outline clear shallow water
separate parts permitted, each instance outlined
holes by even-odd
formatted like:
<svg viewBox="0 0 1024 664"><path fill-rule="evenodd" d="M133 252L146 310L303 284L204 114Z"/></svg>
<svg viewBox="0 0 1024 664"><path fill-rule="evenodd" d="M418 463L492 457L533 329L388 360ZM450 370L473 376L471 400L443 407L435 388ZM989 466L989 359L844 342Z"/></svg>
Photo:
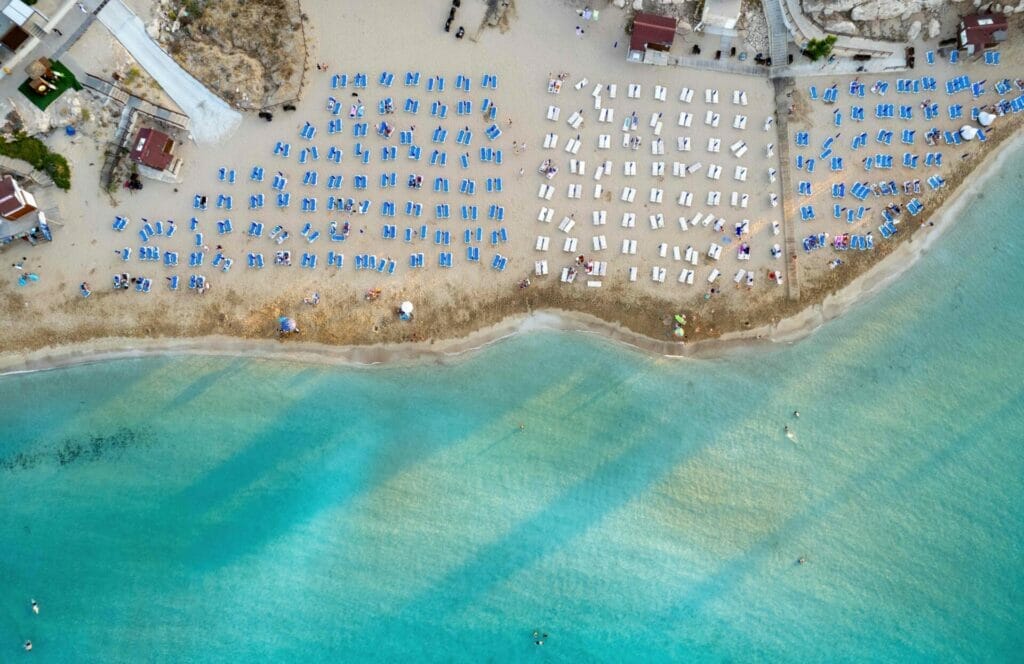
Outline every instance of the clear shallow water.
<svg viewBox="0 0 1024 664"><path fill-rule="evenodd" d="M195 358L124 361L0 379L0 661L19 657L21 640L34 639L33 661L505 660L702 661L1018 661L1024 646L1024 401L1023 298L1014 275L1022 249L1014 197L1024 183L1024 158L1016 158L933 252L888 292L795 346L704 362L657 359L585 336L554 333L527 334L448 365L345 370L255 361ZM551 634L541 649L531 644L534 627ZM41 616L28 611L31 596L41 601Z"/></svg>

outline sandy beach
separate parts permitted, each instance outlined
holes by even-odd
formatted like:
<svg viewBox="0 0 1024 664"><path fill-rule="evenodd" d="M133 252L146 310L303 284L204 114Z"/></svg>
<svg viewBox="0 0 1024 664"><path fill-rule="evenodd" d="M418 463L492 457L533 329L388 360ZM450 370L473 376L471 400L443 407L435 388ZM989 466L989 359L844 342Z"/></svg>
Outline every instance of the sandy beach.
<svg viewBox="0 0 1024 664"><path fill-rule="evenodd" d="M532 328L589 330L659 354L705 356L751 342L796 340L898 277L951 223L979 180L978 163L995 168L990 149L924 148L920 137L932 126L955 131L963 122L946 115L944 92L929 93L944 105L939 117L898 123L870 116L876 103L919 105L923 96L843 97L836 108L859 102L870 110L862 122L834 126L834 108L809 99L808 87L846 89L857 76L816 77L795 82L788 136L779 136L773 87L766 78L629 64L624 58L623 14L610 7L578 36L579 17L568 4L519 3L507 29L471 30L461 42L439 31L443 3L382 2L355 10L317 2L303 2L310 53L326 70L313 70L294 114L277 110L271 124L247 113L235 135L216 147L181 146L182 182L175 184L148 182L143 192L99 192L94 178L111 125L101 106L73 137L54 133L47 142L72 161L76 185L59 200L65 220L52 246L6 248L5 258L21 267L0 283L9 332L0 367L13 371L148 352L259 354L298 360L368 363L405 359L439 360ZM917 194L926 211L914 219L905 215L898 235L886 242L879 235L880 207L849 224L832 218L831 184L858 179L861 154L848 146L853 134L888 129L917 131L915 151L944 150L944 167L925 171L899 167L900 146L868 148L895 153L897 164L883 176L898 182L941 173L947 185ZM786 237L773 231L785 211L795 237L872 233L875 247L871 252L799 251L792 267L771 252ZM823 158L813 173L779 161L780 146L801 131L810 133L810 153L834 133L846 161L844 172L831 171ZM988 78L983 104L995 101L994 81L1015 75L1009 68L939 62L934 68L860 77L866 85L916 76ZM105 63L99 74L125 65L125 52L99 24L70 51L75 60ZM137 261L141 220L175 222L177 233L149 243L179 255L176 269ZM113 291L110 277L123 272L152 279L152 293ZM998 121L988 141L1005 153L1020 123L1016 115ZM365 216L326 208L331 195L373 201ZM296 318L302 334L281 342L274 333L279 315ZM369 79L366 88L331 88L333 75L361 73ZM395 274L355 268L357 255L395 263ZM813 188L808 198L782 189L781 170ZM791 268L799 282L799 298L790 297L790 280L775 284L766 275ZM676 312L688 315L687 344L673 340L671 320ZM467 25L480 24L484 3L466 2L460 11ZM190 274L202 274L212 286L203 296L185 287ZM410 160L397 136L406 130L423 153ZM405 299L416 304L414 321L399 321L394 309ZM342 242L329 240L330 222L352 229ZM37 273L41 281L22 287L16 284L21 271ZM316 145L321 158L300 164L301 150ZM267 262L265 269L248 269L247 257L259 253ZM502 163L481 159L480 147L502 152ZM798 207L815 205L815 220L801 223ZM290 240L278 245L266 236L280 225ZM422 217L403 215L406 200L422 205ZM234 262L229 271L210 264L218 252ZM122 234L110 229L118 214L132 220ZM378 116L378 103L392 97L396 112ZM565 72L560 93L548 93L550 78ZM550 180L537 170L546 159L559 170ZM427 91L426 81L444 76L445 91ZM289 251L291 267L272 264L277 251ZM323 185L335 173L345 179L336 193ZM374 133L381 120L394 126L390 139ZM302 254L318 255L316 269L300 267ZM474 133L469 145L453 143L462 128ZM433 150L446 152L446 165L429 165ZM231 218L234 231L218 235L216 222ZM402 85L409 71L421 72L419 86ZM378 26L386 24L390 45L380 49ZM343 267L325 265L329 254L345 254ZM396 75L392 88L377 84L382 71ZM387 173L396 173L395 189L377 186ZM289 158L273 155L277 142L290 144ZM448 106L446 119L430 114L434 102ZM422 190L406 188L409 175L423 177ZM261 238L246 235L252 221L264 225ZM203 252L204 265L189 268L190 253ZM409 255L424 254L424 268L410 268ZM332 146L344 153L337 165L325 159ZM439 125L450 134L443 144L431 139ZM570 266L578 271L573 284L558 278ZM299 135L308 122L318 133L308 142ZM207 196L207 210L193 209L195 195ZM279 191L270 185L277 172L289 183ZM484 74L497 77L497 87L480 88ZM397 206L393 217L380 214L385 200ZM365 138L352 135L360 120L369 126ZM476 194L461 193L462 180L473 180ZM216 208L219 196L232 196L232 208ZM418 113L405 112L406 98L419 101ZM698 213L710 223L683 229ZM178 292L168 290L166 277L182 279ZM291 194L288 207L274 205L279 193ZM460 74L470 80L468 91L454 88ZM554 149L542 149L548 134L558 134ZM462 219L462 208L476 208L478 219ZM263 168L264 182L250 180L253 167ZM301 200L316 198L316 210L302 210ZM92 286L90 298L77 293L83 280ZM501 178L501 191L486 191L487 182ZM493 141L484 135L492 124L502 131ZM502 271L491 268L495 255L506 258ZM682 258L689 248L699 255L695 265ZM444 253L452 254L452 268L437 264ZM387 145L396 147L396 159L382 159ZM381 289L375 302L364 299L367 289ZM479 260L468 259L467 245L479 248ZM550 199L537 196L544 184L553 187ZM546 261L548 275L537 276L537 261ZM449 232L448 244L437 244L437 231ZM330 135L329 123L337 118L343 129ZM396 239L384 237L385 226L396 226ZM1016 50L1005 49L1004 62L1014 63ZM551 210L550 221L537 221L543 207ZM366 165L356 160L360 150L372 155ZM365 190L355 184L357 174L369 179ZM188 227L194 215L202 240ZM679 101L685 89L694 91L691 101ZM246 204L263 193L263 207ZM497 109L485 118L484 100ZM579 135L577 153L565 149ZM302 301L319 293L316 307ZM448 204L450 218L435 217ZM635 113L636 128L623 125ZM491 236L503 228L508 240ZM365 116L349 117L361 105Z"/></svg>

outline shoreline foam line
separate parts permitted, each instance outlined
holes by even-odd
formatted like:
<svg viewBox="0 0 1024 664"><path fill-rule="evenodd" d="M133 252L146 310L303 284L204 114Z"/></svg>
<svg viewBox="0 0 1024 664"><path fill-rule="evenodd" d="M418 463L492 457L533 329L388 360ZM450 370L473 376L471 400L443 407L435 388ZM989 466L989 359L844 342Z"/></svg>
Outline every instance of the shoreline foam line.
<svg viewBox="0 0 1024 664"><path fill-rule="evenodd" d="M791 344L813 334L818 328L878 294L909 270L952 225L952 220L980 190L981 180L1000 168L1014 149L1024 146L1024 133L1019 131L1001 143L978 167L966 175L943 207L930 217L936 226L921 238L908 240L840 290L778 322L687 344L657 340L583 312L541 308L524 315L515 315L459 338L419 342L340 346L310 342L218 336L150 339L111 337L29 351L0 353L0 376L36 372L107 361L145 357L187 355L235 357L322 365L367 367L382 364L427 362L440 363L487 347L515 334L544 330L588 333L647 353L673 358L710 359L743 349L768 348L780 343Z"/></svg>

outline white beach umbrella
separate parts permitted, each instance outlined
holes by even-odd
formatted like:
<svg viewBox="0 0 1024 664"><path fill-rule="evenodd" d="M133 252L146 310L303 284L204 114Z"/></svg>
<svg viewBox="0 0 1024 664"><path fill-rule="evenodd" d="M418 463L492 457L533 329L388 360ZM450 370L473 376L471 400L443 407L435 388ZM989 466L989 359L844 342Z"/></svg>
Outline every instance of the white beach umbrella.
<svg viewBox="0 0 1024 664"><path fill-rule="evenodd" d="M981 125L985 127L991 126L996 118L996 115L983 111L979 113L978 120Z"/></svg>
<svg viewBox="0 0 1024 664"><path fill-rule="evenodd" d="M411 314L414 308L412 303L408 301L404 301L400 306L400 312L407 314Z"/></svg>
<svg viewBox="0 0 1024 664"><path fill-rule="evenodd" d="M963 139L968 141L973 140L976 136L978 130L972 126L968 125L964 125L960 130L960 134Z"/></svg>

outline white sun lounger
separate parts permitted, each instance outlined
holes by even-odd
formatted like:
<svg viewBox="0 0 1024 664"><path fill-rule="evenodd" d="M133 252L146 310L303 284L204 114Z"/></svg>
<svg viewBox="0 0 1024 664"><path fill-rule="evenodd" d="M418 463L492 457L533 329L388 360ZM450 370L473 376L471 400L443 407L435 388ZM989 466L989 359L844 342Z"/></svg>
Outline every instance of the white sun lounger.
<svg viewBox="0 0 1024 664"><path fill-rule="evenodd" d="M600 134L598 141L598 149L610 149L611 141L611 136L608 134Z"/></svg>
<svg viewBox="0 0 1024 664"><path fill-rule="evenodd" d="M705 103L710 104L719 104L719 91L716 89L705 89Z"/></svg>
<svg viewBox="0 0 1024 664"><path fill-rule="evenodd" d="M734 129L745 130L747 121L747 116L738 114L734 116L733 127Z"/></svg>
<svg viewBox="0 0 1024 664"><path fill-rule="evenodd" d="M663 199L663 190L659 188L651 188L650 191L649 202L658 204L662 203Z"/></svg>
<svg viewBox="0 0 1024 664"><path fill-rule="evenodd" d="M636 217L635 213L629 212L623 213L621 224L622 228L631 228L635 227L635 221Z"/></svg>
<svg viewBox="0 0 1024 664"><path fill-rule="evenodd" d="M570 173L580 175L585 175L585 161L581 160L574 159L570 159Z"/></svg>
<svg viewBox="0 0 1024 664"><path fill-rule="evenodd" d="M664 155L664 139L658 138L651 142L651 154L655 156Z"/></svg>
<svg viewBox="0 0 1024 664"><path fill-rule="evenodd" d="M579 129L583 122L583 118L579 111L576 111L568 118L567 123L572 129L577 130Z"/></svg>
<svg viewBox="0 0 1024 664"><path fill-rule="evenodd" d="M535 276L544 276L548 274L548 265L547 260L540 260L535 262Z"/></svg>
<svg viewBox="0 0 1024 664"><path fill-rule="evenodd" d="M605 173L604 166L602 165L595 169L594 180L599 181L603 177Z"/></svg>
<svg viewBox="0 0 1024 664"><path fill-rule="evenodd" d="M663 124L660 120L655 126L653 131L654 135L659 136L660 136L663 128Z"/></svg>
<svg viewBox="0 0 1024 664"><path fill-rule="evenodd" d="M664 283L667 272L666 268L657 266L652 266L652 280L659 283Z"/></svg>
<svg viewBox="0 0 1024 664"><path fill-rule="evenodd" d="M593 261L591 270L587 273L596 276L602 276L602 277L607 275L607 261Z"/></svg>
<svg viewBox="0 0 1024 664"><path fill-rule="evenodd" d="M607 210L594 210L592 213L593 225L597 226L606 225L607 215Z"/></svg>
<svg viewBox="0 0 1024 664"><path fill-rule="evenodd" d="M594 193L594 198L597 199L601 197L603 193L603 189L601 184L597 183L599 184L595 184Z"/></svg>
<svg viewBox="0 0 1024 664"><path fill-rule="evenodd" d="M740 267L734 277L733 281L738 284L742 281L746 274L746 270Z"/></svg>
<svg viewBox="0 0 1024 664"><path fill-rule="evenodd" d="M554 190L553 186L549 185L543 182L540 186L538 193L538 197L547 200L551 200Z"/></svg>
<svg viewBox="0 0 1024 664"><path fill-rule="evenodd" d="M550 237L546 236L537 236L535 247L535 250L540 251L548 251L549 246L550 242Z"/></svg>
<svg viewBox="0 0 1024 664"><path fill-rule="evenodd" d="M660 243L658 246L658 251L659 257L666 258L668 250L668 243Z"/></svg>
<svg viewBox="0 0 1024 664"><path fill-rule="evenodd" d="M773 116L768 116L765 121L763 125L763 130L767 132L770 128L773 122Z"/></svg>
<svg viewBox="0 0 1024 664"><path fill-rule="evenodd" d="M561 274L560 281L563 283L571 283L574 281L576 273L571 271L569 267L564 267Z"/></svg>
<svg viewBox="0 0 1024 664"><path fill-rule="evenodd" d="M559 230L565 233L569 233L574 226L575 222L572 218L568 217L564 217L558 226Z"/></svg>
<svg viewBox="0 0 1024 664"><path fill-rule="evenodd" d="M560 108L553 105L549 105L547 113L547 119L553 121L558 121L560 114Z"/></svg>
<svg viewBox="0 0 1024 664"><path fill-rule="evenodd" d="M666 101L667 95L667 90L664 86L656 85L654 88L654 99L662 102Z"/></svg>
<svg viewBox="0 0 1024 664"><path fill-rule="evenodd" d="M679 196L678 201L678 205L686 207L692 207L693 192L682 191Z"/></svg>
<svg viewBox="0 0 1024 664"><path fill-rule="evenodd" d="M686 177L686 167L685 163L679 162L673 162L673 166L672 173L674 177Z"/></svg>
<svg viewBox="0 0 1024 664"><path fill-rule="evenodd" d="M683 127L691 127L692 124L693 114L688 112L683 111L679 113L678 126Z"/></svg>
<svg viewBox="0 0 1024 664"><path fill-rule="evenodd" d="M702 163L698 161L690 165L687 169L687 173L692 174L702 169Z"/></svg>
<svg viewBox="0 0 1024 664"><path fill-rule="evenodd" d="M596 83L591 93L592 97L599 97L604 86L600 83Z"/></svg>
<svg viewBox="0 0 1024 664"><path fill-rule="evenodd" d="M684 283L688 285L692 285L694 280L695 272L691 270L683 268L681 272L678 281L680 283Z"/></svg>
<svg viewBox="0 0 1024 664"><path fill-rule="evenodd" d="M683 87L680 94L679 99L680 102L691 103L695 91L687 87Z"/></svg>
<svg viewBox="0 0 1024 664"><path fill-rule="evenodd" d="M573 154L577 154L580 148L581 142L573 138L567 140L565 147L565 152Z"/></svg>
<svg viewBox="0 0 1024 664"><path fill-rule="evenodd" d="M624 176L636 176L636 161L625 161L624 164Z"/></svg>
<svg viewBox="0 0 1024 664"><path fill-rule="evenodd" d="M746 144L745 144L739 148L733 155L737 158L742 158L743 156L746 152L748 148Z"/></svg>
<svg viewBox="0 0 1024 664"><path fill-rule="evenodd" d="M599 251L607 249L607 243L606 236L602 235L597 236L592 236L592 245L594 252Z"/></svg>
<svg viewBox="0 0 1024 664"><path fill-rule="evenodd" d="M582 185L574 183L568 185L568 189L567 194L568 198L573 199L580 199L582 192Z"/></svg>
<svg viewBox="0 0 1024 664"><path fill-rule="evenodd" d="M707 176L711 179L716 180L720 179L722 168L721 166L712 163L709 167Z"/></svg>
<svg viewBox="0 0 1024 664"><path fill-rule="evenodd" d="M652 176L659 177L664 175L665 165L665 161L652 161L651 166L652 167L651 172Z"/></svg>
<svg viewBox="0 0 1024 664"><path fill-rule="evenodd" d="M627 96L632 99L639 99L641 92L641 87L639 84L629 83L628 89Z"/></svg>
<svg viewBox="0 0 1024 664"><path fill-rule="evenodd" d="M551 223L554 214L554 210L546 207L542 207L538 216L538 221L545 223Z"/></svg>
<svg viewBox="0 0 1024 664"><path fill-rule="evenodd" d="M720 152L721 140L717 138L711 137L708 140L707 151L712 153L716 153Z"/></svg>
<svg viewBox="0 0 1024 664"><path fill-rule="evenodd" d="M631 203L635 201L637 190L634 188L628 187L624 187L622 191L621 198L622 201Z"/></svg>
<svg viewBox="0 0 1024 664"><path fill-rule="evenodd" d="M608 108L602 108L600 111L598 121L605 123L610 123L614 122L614 109Z"/></svg>
<svg viewBox="0 0 1024 664"><path fill-rule="evenodd" d="M629 239L623 239L622 243L622 247L621 254L635 255L637 252L637 241Z"/></svg>
<svg viewBox="0 0 1024 664"><path fill-rule="evenodd" d="M676 261L681 261L681 253L680 249L678 245L672 247L673 259Z"/></svg>
<svg viewBox="0 0 1024 664"><path fill-rule="evenodd" d="M708 282L713 283L717 280L720 275L720 271L716 268L711 271L708 277Z"/></svg>
<svg viewBox="0 0 1024 664"><path fill-rule="evenodd" d="M717 191L709 191L707 194L706 204L710 206L717 206L720 202L721 192Z"/></svg>
<svg viewBox="0 0 1024 664"><path fill-rule="evenodd" d="M734 173L734 179L740 181L746 181L747 177L747 167L736 165Z"/></svg>
<svg viewBox="0 0 1024 664"><path fill-rule="evenodd" d="M695 227L700 224L703 218L703 213L698 212L692 219L689 224L693 227ZM705 221L704 225L706 226L707 224Z"/></svg>
<svg viewBox="0 0 1024 664"><path fill-rule="evenodd" d="M616 98L617 90L617 84L610 84L608 87L608 94L609 98L614 99Z"/></svg>
<svg viewBox="0 0 1024 664"><path fill-rule="evenodd" d="M706 111L705 124L714 127L718 127L720 122L720 115L711 110Z"/></svg>
<svg viewBox="0 0 1024 664"><path fill-rule="evenodd" d="M568 253L574 254L577 252L578 244L578 239L573 237L566 237L563 246L563 252Z"/></svg>
<svg viewBox="0 0 1024 664"><path fill-rule="evenodd" d="M720 259L722 251L722 247L716 243L712 242L709 248L707 253L708 257L716 261Z"/></svg>
<svg viewBox="0 0 1024 664"><path fill-rule="evenodd" d="M557 134L552 133L548 133L545 137L543 145L544 149L554 149L557 144L558 138Z"/></svg>
<svg viewBox="0 0 1024 664"><path fill-rule="evenodd" d="M638 278L638 267L634 266L630 266L628 272L630 282L636 282Z"/></svg>
<svg viewBox="0 0 1024 664"><path fill-rule="evenodd" d="M652 113L651 118L649 124L649 128L654 128L658 122L660 118L661 113Z"/></svg>
<svg viewBox="0 0 1024 664"><path fill-rule="evenodd" d="M582 90L588 83L589 82L587 78L583 78L574 85L575 89L578 90Z"/></svg>
<svg viewBox="0 0 1024 664"><path fill-rule="evenodd" d="M588 280L587 282L587 286L593 288L597 288L602 286L602 282L599 280Z"/></svg>
<svg viewBox="0 0 1024 664"><path fill-rule="evenodd" d="M652 230L656 230L664 227L664 216L661 212L656 214L649 215L649 222Z"/></svg>
<svg viewBox="0 0 1024 664"><path fill-rule="evenodd" d="M602 99L600 96L596 96L595 98L594 96L594 110L601 110L602 108Z"/></svg>

